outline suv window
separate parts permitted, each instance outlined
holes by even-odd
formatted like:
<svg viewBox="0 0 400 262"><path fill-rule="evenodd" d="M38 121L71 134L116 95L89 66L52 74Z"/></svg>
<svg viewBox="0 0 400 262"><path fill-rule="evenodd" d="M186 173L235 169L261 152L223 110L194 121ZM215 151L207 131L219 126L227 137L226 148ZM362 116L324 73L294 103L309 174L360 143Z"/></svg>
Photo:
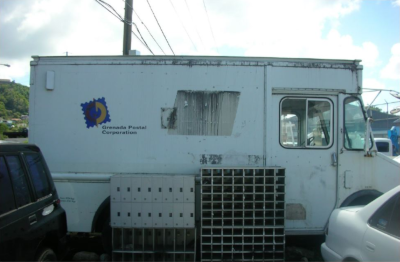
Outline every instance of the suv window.
<svg viewBox="0 0 400 262"><path fill-rule="evenodd" d="M4 157L0 157L0 215L1 215L17 208L16 207L13 193L12 186L9 174Z"/></svg>
<svg viewBox="0 0 400 262"><path fill-rule="evenodd" d="M369 221L370 226L379 230L395 236L400 237L400 201L399 196L400 198L400 193L398 193L390 199L381 207L374 214Z"/></svg>
<svg viewBox="0 0 400 262"><path fill-rule="evenodd" d="M17 207L20 207L28 204L31 203L31 198L29 189L26 177L19 158L18 156L6 156L6 160L9 170L11 176L11 180L13 185L15 199Z"/></svg>
<svg viewBox="0 0 400 262"><path fill-rule="evenodd" d="M25 158L30 172L35 192L36 192L37 198L41 198L50 194L51 192L50 184L47 177L45 168L41 158L39 154L26 154Z"/></svg>

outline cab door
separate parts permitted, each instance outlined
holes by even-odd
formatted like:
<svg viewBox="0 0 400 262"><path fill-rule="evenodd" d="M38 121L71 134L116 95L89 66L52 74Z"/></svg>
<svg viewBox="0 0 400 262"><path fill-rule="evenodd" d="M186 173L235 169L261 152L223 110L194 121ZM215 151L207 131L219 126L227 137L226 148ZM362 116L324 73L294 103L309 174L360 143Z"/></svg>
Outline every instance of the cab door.
<svg viewBox="0 0 400 262"><path fill-rule="evenodd" d="M266 148L266 166L280 166L286 168L286 232L302 230L303 234L316 233L322 233L329 216L335 205L337 170L336 164L337 146L337 135L334 130L337 125L337 96L331 95L322 96L312 95L295 95L273 94L271 101L271 107L267 106L267 114L266 129L267 135Z"/></svg>

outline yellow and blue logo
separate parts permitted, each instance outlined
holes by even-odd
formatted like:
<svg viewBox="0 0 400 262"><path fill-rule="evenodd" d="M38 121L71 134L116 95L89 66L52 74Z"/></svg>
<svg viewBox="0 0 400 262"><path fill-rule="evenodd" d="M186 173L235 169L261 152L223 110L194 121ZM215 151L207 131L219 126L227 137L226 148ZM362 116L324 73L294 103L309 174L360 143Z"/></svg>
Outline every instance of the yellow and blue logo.
<svg viewBox="0 0 400 262"><path fill-rule="evenodd" d="M106 103L104 96L103 98L95 99L91 101L84 103L81 104L82 109L86 122L87 128L88 128L100 125L111 121L108 109Z"/></svg>

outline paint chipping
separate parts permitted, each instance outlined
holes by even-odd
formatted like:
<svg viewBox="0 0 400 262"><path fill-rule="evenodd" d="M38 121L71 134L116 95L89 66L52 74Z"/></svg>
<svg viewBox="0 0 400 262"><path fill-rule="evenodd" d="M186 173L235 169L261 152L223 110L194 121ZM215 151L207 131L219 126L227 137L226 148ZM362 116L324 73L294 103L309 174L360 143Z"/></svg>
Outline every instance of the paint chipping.
<svg viewBox="0 0 400 262"><path fill-rule="evenodd" d="M258 165L262 163L262 157L258 155L248 155L248 165Z"/></svg>
<svg viewBox="0 0 400 262"><path fill-rule="evenodd" d="M294 204L286 204L286 219L289 220L306 220L306 210L302 204L296 203L292 203Z"/></svg>
<svg viewBox="0 0 400 262"><path fill-rule="evenodd" d="M222 162L222 155L210 154L209 155L203 154L200 158L200 164L203 165L220 165Z"/></svg>

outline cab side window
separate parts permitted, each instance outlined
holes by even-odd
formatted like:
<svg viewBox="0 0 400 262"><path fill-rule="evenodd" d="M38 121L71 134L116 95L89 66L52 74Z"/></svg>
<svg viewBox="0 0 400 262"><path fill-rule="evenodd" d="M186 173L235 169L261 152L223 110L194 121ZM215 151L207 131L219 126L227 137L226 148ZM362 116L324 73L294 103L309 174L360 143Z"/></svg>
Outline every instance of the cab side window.
<svg viewBox="0 0 400 262"><path fill-rule="evenodd" d="M281 104L280 131L280 144L286 148L329 148L333 142L332 138L333 128L333 105L331 101L327 99L311 98L303 98L290 97L282 99Z"/></svg>
<svg viewBox="0 0 400 262"><path fill-rule="evenodd" d="M14 197L11 180L10 177L6 164L4 157L1 156L0 159L0 215L1 215L17 208L16 207Z"/></svg>
<svg viewBox="0 0 400 262"><path fill-rule="evenodd" d="M400 225L399 221L400 217L400 192L390 199L380 208L376 211L374 215L370 218L369 223L370 226L384 232L397 237L400 237Z"/></svg>
<svg viewBox="0 0 400 262"><path fill-rule="evenodd" d="M26 161L31 177L33 183L34 189L36 192L37 198L41 198L50 194L51 192L50 184L47 177L45 168L42 160L39 154L28 154L25 156L26 160Z"/></svg>
<svg viewBox="0 0 400 262"><path fill-rule="evenodd" d="M31 203L31 199L30 192L26 176L21 164L20 160L18 156L6 156L6 161L8 165L10 176L11 174L11 180L13 185L14 193L16 204L18 208L28 204Z"/></svg>

